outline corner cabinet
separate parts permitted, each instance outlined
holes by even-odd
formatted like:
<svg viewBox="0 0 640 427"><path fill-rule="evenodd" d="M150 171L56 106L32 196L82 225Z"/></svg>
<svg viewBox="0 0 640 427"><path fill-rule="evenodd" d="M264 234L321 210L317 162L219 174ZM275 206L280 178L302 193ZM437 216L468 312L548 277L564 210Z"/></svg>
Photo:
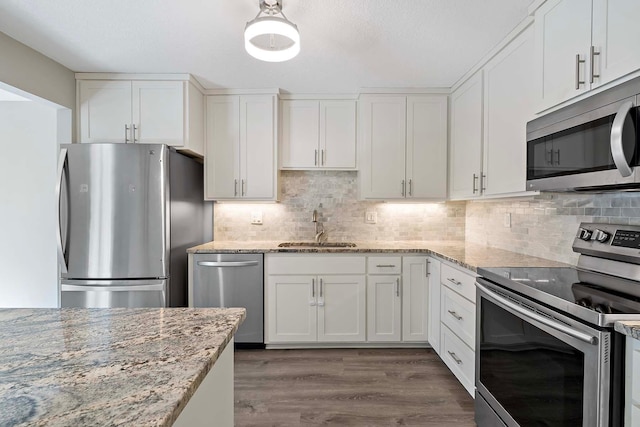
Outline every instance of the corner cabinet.
<svg viewBox="0 0 640 427"><path fill-rule="evenodd" d="M640 37L640 28L635 20L640 14L640 2L632 0L549 0L535 12L537 73L538 77L538 109L542 111L616 79L640 69L640 52L637 48L637 41Z"/></svg>
<svg viewBox="0 0 640 427"><path fill-rule="evenodd" d="M359 123L360 129L358 147L360 195L362 199L391 200L413 199L422 200L445 200L447 195L447 95L430 94L428 95L361 95L359 103Z"/></svg>
<svg viewBox="0 0 640 427"><path fill-rule="evenodd" d="M281 163L281 169L308 170L356 170L356 100L283 100L281 104L282 124Z"/></svg>
<svg viewBox="0 0 640 427"><path fill-rule="evenodd" d="M162 143L202 156L204 152L204 97L202 92L188 76L179 76L172 80L148 80L142 76L77 73L78 134L80 142L85 143L101 142L122 143ZM141 80L131 79L138 76Z"/></svg>
<svg viewBox="0 0 640 427"><path fill-rule="evenodd" d="M206 101L205 183L205 200L240 200L273 201L278 198L277 173L277 99L276 95L208 95Z"/></svg>
<svg viewBox="0 0 640 427"><path fill-rule="evenodd" d="M532 102L535 96L533 57L534 46L533 27L529 25L497 54L480 70L455 90L451 96L451 121L449 194L451 199L473 199L487 197L526 195L526 123L533 118Z"/></svg>

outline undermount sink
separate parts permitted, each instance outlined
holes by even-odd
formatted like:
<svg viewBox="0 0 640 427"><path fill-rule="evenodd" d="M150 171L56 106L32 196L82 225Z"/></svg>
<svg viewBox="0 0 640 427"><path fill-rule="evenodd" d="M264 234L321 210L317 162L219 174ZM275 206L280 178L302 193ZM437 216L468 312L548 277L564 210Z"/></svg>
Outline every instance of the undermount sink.
<svg viewBox="0 0 640 427"><path fill-rule="evenodd" d="M277 246L283 248L310 247L314 247L337 248L351 248L356 247L356 243L346 242L283 242Z"/></svg>

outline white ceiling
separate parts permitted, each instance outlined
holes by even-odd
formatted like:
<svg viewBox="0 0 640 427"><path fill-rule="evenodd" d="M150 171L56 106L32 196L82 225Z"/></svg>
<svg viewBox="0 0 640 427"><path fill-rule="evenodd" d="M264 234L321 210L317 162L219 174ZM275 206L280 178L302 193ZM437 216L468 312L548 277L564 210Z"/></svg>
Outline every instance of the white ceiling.
<svg viewBox="0 0 640 427"><path fill-rule="evenodd" d="M207 88L278 88L294 93L353 93L362 87L450 87L520 22L527 14L527 8L533 0L284 0L283 13L300 28L302 52L293 60L283 63L263 63L249 56L243 48L243 26L258 13L258 0L0 0L0 30L77 72L191 73Z"/></svg>

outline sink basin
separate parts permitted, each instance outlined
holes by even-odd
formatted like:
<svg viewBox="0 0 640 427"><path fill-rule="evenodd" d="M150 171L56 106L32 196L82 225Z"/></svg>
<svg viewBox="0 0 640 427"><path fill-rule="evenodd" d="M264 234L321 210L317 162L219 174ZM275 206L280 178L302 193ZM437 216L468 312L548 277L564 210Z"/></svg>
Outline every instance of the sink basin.
<svg viewBox="0 0 640 427"><path fill-rule="evenodd" d="M356 247L356 243L346 242L324 242L320 243L316 242L283 242L278 245L278 247L285 248L302 248L306 247L327 248L351 248Z"/></svg>

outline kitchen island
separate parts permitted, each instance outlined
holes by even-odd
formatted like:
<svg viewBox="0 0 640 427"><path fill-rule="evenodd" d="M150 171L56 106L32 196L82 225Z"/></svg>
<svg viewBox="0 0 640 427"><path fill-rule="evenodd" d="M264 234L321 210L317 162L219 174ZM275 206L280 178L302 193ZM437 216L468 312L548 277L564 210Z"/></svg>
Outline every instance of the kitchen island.
<svg viewBox="0 0 640 427"><path fill-rule="evenodd" d="M195 419L204 417L232 416L229 425L233 425L233 336L246 315L245 309L215 309L168 308L164 309L0 309L0 426L134 425L144 426L197 425ZM225 414L216 414L216 394L226 403Z"/></svg>

